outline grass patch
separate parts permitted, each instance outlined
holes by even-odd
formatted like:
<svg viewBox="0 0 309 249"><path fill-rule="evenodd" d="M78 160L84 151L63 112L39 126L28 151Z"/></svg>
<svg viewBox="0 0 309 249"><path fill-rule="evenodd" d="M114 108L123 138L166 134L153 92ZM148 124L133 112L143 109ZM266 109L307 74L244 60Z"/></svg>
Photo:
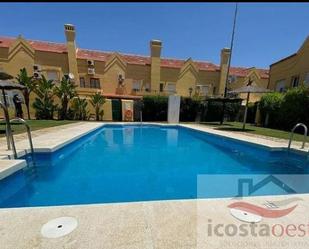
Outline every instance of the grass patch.
<svg viewBox="0 0 309 249"><path fill-rule="evenodd" d="M64 120L28 120L27 122L29 125L32 131L46 128L51 127L63 125L73 123L78 121ZM12 129L15 135L16 134L26 132L26 128L22 125L12 125ZM4 137L5 135L5 126L3 122L1 122L0 129L0 137Z"/></svg>
<svg viewBox="0 0 309 249"><path fill-rule="evenodd" d="M203 124L214 127L218 130L228 131L235 132L240 132L259 135L272 137L277 138L285 139L289 140L290 132L285 131L281 130L266 128L262 127L258 127L250 124L246 124L246 128L243 132L242 127L242 123L238 122L224 122L224 124L220 126L221 125L217 122L208 122L204 123L201 124ZM293 140L299 141L303 141L303 136L304 135L295 133L294 136ZM303 132L301 128L297 131L302 132Z"/></svg>

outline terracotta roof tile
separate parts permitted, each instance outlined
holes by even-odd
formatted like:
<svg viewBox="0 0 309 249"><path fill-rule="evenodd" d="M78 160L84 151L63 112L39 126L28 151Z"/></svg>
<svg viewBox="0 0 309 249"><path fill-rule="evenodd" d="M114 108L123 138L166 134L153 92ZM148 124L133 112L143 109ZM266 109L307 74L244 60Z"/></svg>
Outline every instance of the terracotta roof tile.
<svg viewBox="0 0 309 249"><path fill-rule="evenodd" d="M59 53L67 53L66 44L62 43L56 43L43 41L31 40L27 40L32 46L36 50L41 51L45 51ZM92 50L82 49L77 48L77 58L82 59L89 59L101 61L107 61L109 57L114 53L112 52L108 52ZM122 58L129 64L144 65L150 65L150 57L148 56L135 55L129 54L119 53ZM161 58L161 66L171 68L181 68L185 62L185 60L165 58ZM216 71L220 70L220 66L214 64L209 62L193 61L199 70L212 71ZM231 67L230 72L231 74L242 77L247 75L250 68L238 67ZM0 37L0 47L9 47L13 43L16 38L8 37ZM268 74L269 70L263 69L257 69L261 74L261 78L267 78L270 76Z"/></svg>
<svg viewBox="0 0 309 249"><path fill-rule="evenodd" d="M66 44L62 43L58 43L42 41L31 40L27 40L35 50L41 51L54 52L58 53L62 53L67 51L66 46ZM0 37L0 47L9 47L15 40L15 38L7 37Z"/></svg>
<svg viewBox="0 0 309 249"><path fill-rule="evenodd" d="M82 49L77 49L77 58L82 59L96 60L101 61L106 61L108 58L112 53L98 51Z"/></svg>
<svg viewBox="0 0 309 249"><path fill-rule="evenodd" d="M240 77L245 77L249 72L252 68L236 67L231 67L230 70L230 75L234 75ZM266 79L270 78L269 77L269 70L265 69L260 69L256 68L256 69L260 74L261 78Z"/></svg>
<svg viewBox="0 0 309 249"><path fill-rule="evenodd" d="M0 37L0 47L9 47L15 40L15 38L7 37Z"/></svg>

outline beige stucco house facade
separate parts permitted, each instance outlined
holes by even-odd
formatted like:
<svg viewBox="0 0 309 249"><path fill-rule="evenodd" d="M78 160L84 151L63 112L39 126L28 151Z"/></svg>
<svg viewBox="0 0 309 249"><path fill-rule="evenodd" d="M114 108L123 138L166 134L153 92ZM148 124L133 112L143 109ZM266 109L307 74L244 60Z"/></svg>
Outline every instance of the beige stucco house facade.
<svg viewBox="0 0 309 249"><path fill-rule="evenodd" d="M220 59L220 65L203 61L195 61L190 58L185 60L179 59L162 58L161 53L163 45L161 41L157 40L150 41L150 51L149 56L91 50L79 48L76 44L76 31L73 25L65 24L65 30L66 43L60 43L30 40L20 36L16 38L8 37L0 37L0 70L15 77L24 66L30 75L35 75L39 77L43 74L49 79L58 81L65 75L70 74L74 76L74 80L79 96L88 96L100 90L108 99L116 98L133 99L143 95L156 94L164 95L177 94L184 96L196 95L203 96L223 96L227 74L227 68L230 50L225 48L221 50ZM231 67L229 89L234 89L244 85L250 77L255 77L255 83L266 88L268 81L268 70L255 68ZM122 87L119 86L119 77L124 79Z"/></svg>
<svg viewBox="0 0 309 249"><path fill-rule="evenodd" d="M289 88L303 85L305 86L309 86L309 35L297 52L289 56L270 65L270 74L268 88L280 92L284 91Z"/></svg>

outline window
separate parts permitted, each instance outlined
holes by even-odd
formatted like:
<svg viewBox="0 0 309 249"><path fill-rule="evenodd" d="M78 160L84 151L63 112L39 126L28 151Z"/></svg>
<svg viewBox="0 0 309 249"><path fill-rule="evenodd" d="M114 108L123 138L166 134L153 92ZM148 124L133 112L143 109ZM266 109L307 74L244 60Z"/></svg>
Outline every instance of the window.
<svg viewBox="0 0 309 249"><path fill-rule="evenodd" d="M47 81L48 80L58 81L59 80L58 73L57 71L47 71L46 73L47 77Z"/></svg>
<svg viewBox="0 0 309 249"><path fill-rule="evenodd" d="M292 76L291 81L291 86L294 87L298 87L299 83L299 76Z"/></svg>
<svg viewBox="0 0 309 249"><path fill-rule="evenodd" d="M172 94L176 93L176 83L167 83L167 92L170 94Z"/></svg>
<svg viewBox="0 0 309 249"><path fill-rule="evenodd" d="M233 83L237 80L237 76L235 75L229 75L228 77L228 81L229 83Z"/></svg>
<svg viewBox="0 0 309 249"><path fill-rule="evenodd" d="M280 79L282 80L278 80L276 83L276 91L280 92L284 92L285 91L285 87L286 81L285 79Z"/></svg>
<svg viewBox="0 0 309 249"><path fill-rule="evenodd" d="M144 87L144 88L146 92L150 92L150 83L146 83Z"/></svg>
<svg viewBox="0 0 309 249"><path fill-rule="evenodd" d="M139 92L141 90L142 84L142 80L135 80L134 82L133 80L132 90L136 92Z"/></svg>
<svg viewBox="0 0 309 249"><path fill-rule="evenodd" d="M207 85L197 85L196 88L196 90L199 96L207 96L209 91L209 86Z"/></svg>
<svg viewBox="0 0 309 249"><path fill-rule="evenodd" d="M85 78L84 77L80 77L80 86L81 88L85 88L86 87L85 82Z"/></svg>
<svg viewBox="0 0 309 249"><path fill-rule="evenodd" d="M90 81L90 88L100 88L100 80L97 78L91 78Z"/></svg>
<svg viewBox="0 0 309 249"><path fill-rule="evenodd" d="M164 83L160 83L160 86L159 91L162 92L164 91Z"/></svg>

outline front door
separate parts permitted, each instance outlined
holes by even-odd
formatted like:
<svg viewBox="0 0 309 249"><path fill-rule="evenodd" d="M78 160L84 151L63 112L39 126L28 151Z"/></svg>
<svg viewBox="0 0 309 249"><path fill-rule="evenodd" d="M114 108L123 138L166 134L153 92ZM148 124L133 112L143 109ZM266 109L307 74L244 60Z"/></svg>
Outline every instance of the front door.
<svg viewBox="0 0 309 249"><path fill-rule="evenodd" d="M112 117L113 121L122 121L122 109L121 100L119 99L112 99Z"/></svg>

